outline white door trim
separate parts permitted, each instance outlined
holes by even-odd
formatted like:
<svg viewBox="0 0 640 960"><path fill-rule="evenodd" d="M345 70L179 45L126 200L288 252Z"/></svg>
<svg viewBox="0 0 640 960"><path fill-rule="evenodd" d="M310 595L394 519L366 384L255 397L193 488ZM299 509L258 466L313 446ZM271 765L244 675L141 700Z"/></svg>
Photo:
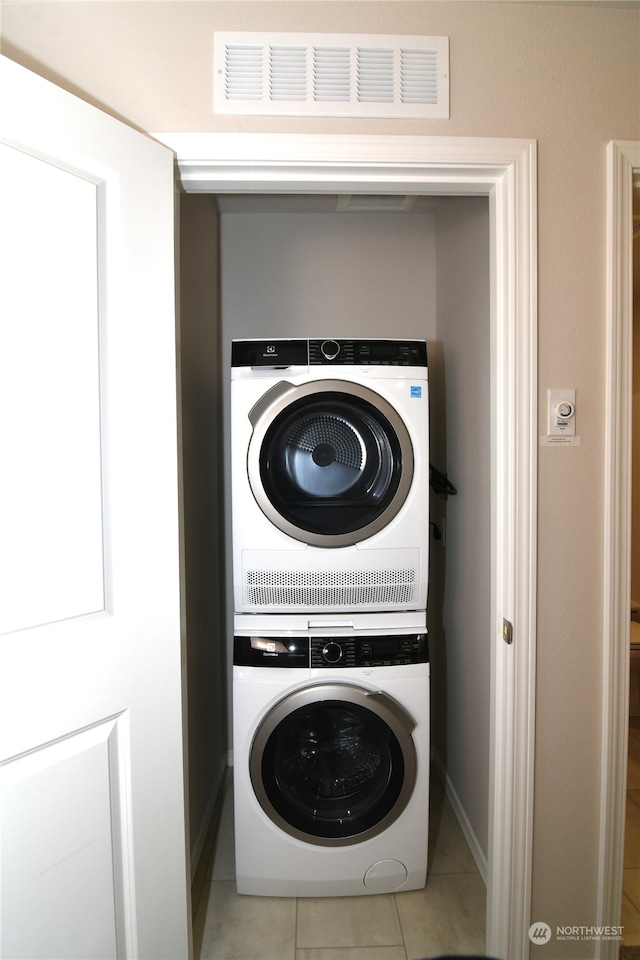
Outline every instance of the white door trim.
<svg viewBox="0 0 640 960"><path fill-rule="evenodd" d="M602 747L598 909L597 924L619 925L621 912L626 793L629 685L629 629L630 611L631 531L632 379L633 312L632 281L633 270L631 233L634 169L640 168L640 142L612 142L607 146L607 189L606 340L604 554ZM616 941L601 940L596 955L601 960L617 958L619 945Z"/></svg>
<svg viewBox="0 0 640 960"><path fill-rule="evenodd" d="M421 137L218 134L156 134L157 138L175 150L184 190L192 193L327 193L340 192L488 195L491 213L491 277L493 489L492 602L492 691L487 920L487 950L490 955L515 960L529 956L533 803L536 572L537 357L536 144L529 140ZM503 617L512 623L514 640L510 646L503 640Z"/></svg>

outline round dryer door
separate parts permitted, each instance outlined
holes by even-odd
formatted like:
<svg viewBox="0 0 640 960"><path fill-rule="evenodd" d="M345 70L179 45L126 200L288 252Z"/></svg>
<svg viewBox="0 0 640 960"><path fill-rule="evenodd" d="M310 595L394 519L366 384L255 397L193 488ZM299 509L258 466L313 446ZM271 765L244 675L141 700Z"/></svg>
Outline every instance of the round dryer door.
<svg viewBox="0 0 640 960"><path fill-rule="evenodd" d="M305 687L286 696L264 718L254 738L249 759L251 781L258 801L269 818L287 834L316 845L341 846L361 842L383 831L403 812L412 794L417 774L417 761L412 735L416 723L391 696L346 683L326 683Z"/></svg>
<svg viewBox="0 0 640 960"><path fill-rule="evenodd" d="M399 511L406 498L412 481L414 464L413 449L405 424L391 404L369 388L343 381L326 380L308 383L299 387L283 382L275 385L249 413L254 427L248 451L248 472L253 493L262 510L280 530L310 545L332 547L353 544L383 529Z"/></svg>

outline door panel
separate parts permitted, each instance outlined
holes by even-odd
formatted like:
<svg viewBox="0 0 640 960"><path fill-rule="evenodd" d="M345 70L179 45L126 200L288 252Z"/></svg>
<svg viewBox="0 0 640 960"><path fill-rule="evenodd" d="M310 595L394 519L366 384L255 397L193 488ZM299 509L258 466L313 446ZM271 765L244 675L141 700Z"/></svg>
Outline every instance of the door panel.
<svg viewBox="0 0 640 960"><path fill-rule="evenodd" d="M3 767L1 824L3 837L1 863L3 886L7 892L3 907L3 946L7 957L47 958L54 955L72 958L131 956L134 938L126 922L131 913L124 905L132 900L131 868L126 851L132 849L127 797L118 787L120 765L126 753L128 726L126 716L106 721L10 761Z"/></svg>
<svg viewBox="0 0 640 960"><path fill-rule="evenodd" d="M174 284L173 155L166 149L4 58L0 60L0 82L12 95L1 99L0 258L0 438L4 464L0 477L0 570L2 574L2 635L0 639L0 756L1 820L0 956L6 958L145 957L157 960L190 956L184 806Z"/></svg>
<svg viewBox="0 0 640 960"><path fill-rule="evenodd" d="M0 198L5 224L0 252L3 276L0 292L0 313L12 319L3 330L0 370L3 410L3 450L11 455L11 468L3 479L2 531L9 548L4 550L1 577L5 599L0 613L2 633L104 609L101 465L97 220L97 186L74 174L12 148L0 144Z"/></svg>

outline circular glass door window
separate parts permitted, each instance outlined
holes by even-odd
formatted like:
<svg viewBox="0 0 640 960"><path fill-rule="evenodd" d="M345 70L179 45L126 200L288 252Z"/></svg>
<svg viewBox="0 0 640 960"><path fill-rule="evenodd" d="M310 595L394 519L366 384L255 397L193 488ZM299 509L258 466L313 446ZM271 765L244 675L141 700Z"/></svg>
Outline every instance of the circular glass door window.
<svg viewBox="0 0 640 960"><path fill-rule="evenodd" d="M259 801L272 820L288 833L312 843L330 845L359 842L379 832L395 820L408 802L415 781L416 765L413 742L406 728L392 712L387 718L364 705L365 694L361 698L313 700L272 719L254 742L250 763L252 782Z"/></svg>
<svg viewBox="0 0 640 960"><path fill-rule="evenodd" d="M413 456L409 436L401 419L389 404L371 401L369 389L356 387L353 392L329 389L325 381L315 390L306 390L277 411L270 423L261 432L257 457L257 476L253 477L252 488L261 507L280 528L307 542L328 546L355 542L381 529L397 512L405 498L413 472Z"/></svg>

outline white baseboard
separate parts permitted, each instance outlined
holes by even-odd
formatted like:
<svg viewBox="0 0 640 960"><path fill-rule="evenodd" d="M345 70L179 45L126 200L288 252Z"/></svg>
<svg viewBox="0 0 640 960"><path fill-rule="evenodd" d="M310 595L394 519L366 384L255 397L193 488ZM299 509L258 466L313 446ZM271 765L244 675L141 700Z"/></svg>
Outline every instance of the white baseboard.
<svg viewBox="0 0 640 960"><path fill-rule="evenodd" d="M432 748L432 759L436 766L441 779L445 787L445 792L472 854L485 887L487 883L488 871L487 858L479 843L464 809L439 755L436 750Z"/></svg>

